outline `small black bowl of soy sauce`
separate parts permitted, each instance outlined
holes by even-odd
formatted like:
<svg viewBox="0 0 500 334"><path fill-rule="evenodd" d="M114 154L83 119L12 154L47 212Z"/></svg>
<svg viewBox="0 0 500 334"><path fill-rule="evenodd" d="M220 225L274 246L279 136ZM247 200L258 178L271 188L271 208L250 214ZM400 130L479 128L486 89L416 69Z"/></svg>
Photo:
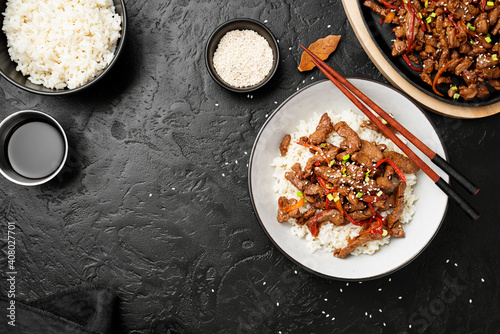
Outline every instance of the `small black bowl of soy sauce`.
<svg viewBox="0 0 500 334"><path fill-rule="evenodd" d="M56 120L43 112L31 110L26 110L14 113L3 120L0 124L0 173L9 180L20 185L31 186L39 185L47 182L56 176L64 166L68 152L68 142L64 131Z"/></svg>

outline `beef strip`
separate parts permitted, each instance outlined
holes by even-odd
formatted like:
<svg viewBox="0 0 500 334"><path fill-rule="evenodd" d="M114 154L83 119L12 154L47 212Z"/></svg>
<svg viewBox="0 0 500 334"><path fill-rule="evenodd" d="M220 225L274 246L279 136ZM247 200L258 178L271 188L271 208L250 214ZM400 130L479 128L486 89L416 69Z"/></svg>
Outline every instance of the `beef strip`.
<svg viewBox="0 0 500 334"><path fill-rule="evenodd" d="M340 136L345 138L347 140L348 148L347 153L351 154L359 150L361 146L361 141L357 133L348 126L344 121L339 121L341 122L336 123L334 127L334 129Z"/></svg>
<svg viewBox="0 0 500 334"><path fill-rule="evenodd" d="M306 186L310 185L310 181L305 179L301 179L297 173L293 172L286 172L285 174L285 178L293 184L298 190L302 192L305 188Z"/></svg>
<svg viewBox="0 0 500 334"><path fill-rule="evenodd" d="M383 176L379 177L377 177L376 180L378 187L382 189L393 189L395 186L391 180Z"/></svg>
<svg viewBox="0 0 500 334"><path fill-rule="evenodd" d="M360 152L369 157L372 161L377 162L384 158L384 156L381 150L375 145L367 141L363 140L361 140L362 144L360 151Z"/></svg>
<svg viewBox="0 0 500 334"><path fill-rule="evenodd" d="M372 213L370 209L368 208L362 211L355 211L350 214L351 217L355 220L359 222L370 218L371 216L372 218Z"/></svg>
<svg viewBox="0 0 500 334"><path fill-rule="evenodd" d="M307 210L307 211L303 213L296 219L296 223L299 225L304 225L307 221L308 220L315 215L316 211L316 208L312 207Z"/></svg>
<svg viewBox="0 0 500 334"><path fill-rule="evenodd" d="M392 237L400 238L404 238L405 237L405 233L402 225L399 221L395 223L389 233Z"/></svg>
<svg viewBox="0 0 500 334"><path fill-rule="evenodd" d="M406 183L405 183L401 181L398 185L395 191L395 206L392 212L388 215L386 219L387 227L392 230L393 225L398 221L404 210L404 194L406 187Z"/></svg>
<svg viewBox="0 0 500 334"><path fill-rule="evenodd" d="M351 163L346 168L346 173L352 178L357 181L363 181L365 176L365 172L363 168L357 164Z"/></svg>
<svg viewBox="0 0 500 334"><path fill-rule="evenodd" d="M334 256L340 258L344 258L348 255L358 247L363 245L367 242L384 238L383 234L377 233L366 233L355 238L351 241L350 241L348 246L345 247L340 249L336 249L334 252Z"/></svg>
<svg viewBox="0 0 500 334"><path fill-rule="evenodd" d="M351 190L348 195L347 198L348 202L352 205L356 207L359 202L359 200L356 196L356 192L355 192L352 190Z"/></svg>
<svg viewBox="0 0 500 334"><path fill-rule="evenodd" d="M344 210L350 213L356 211L364 211L367 207L365 203L361 201L357 201L359 202L355 205L352 204L348 202L343 205Z"/></svg>
<svg viewBox="0 0 500 334"><path fill-rule="evenodd" d="M362 166L367 168L370 169L373 167L373 163L371 159L366 155L360 152L355 152L351 157L351 159Z"/></svg>
<svg viewBox="0 0 500 334"><path fill-rule="evenodd" d="M318 165L316 164L324 164L325 162L322 156L320 155L315 155L308 159L308 160L305 167L303 172L301 176L302 178L306 178L310 177L313 173L313 169Z"/></svg>
<svg viewBox="0 0 500 334"><path fill-rule="evenodd" d="M329 135L333 130L333 125L330 118L327 113L324 113L321 117L320 121L315 131L309 137L309 142L314 145L318 145L324 142L325 142Z"/></svg>
<svg viewBox="0 0 500 334"><path fill-rule="evenodd" d="M322 178L326 181L332 183L337 182L335 181L342 177L342 173L339 171L330 167L326 166L320 166L314 168L314 173Z"/></svg>
<svg viewBox="0 0 500 334"><path fill-rule="evenodd" d="M321 185L317 184L310 184L306 186L305 185L303 192L305 194L311 196L316 196L314 195L321 196L326 196L325 191Z"/></svg>
<svg viewBox="0 0 500 334"><path fill-rule="evenodd" d="M384 156L384 157L389 159L393 161L398 168L400 169L405 173L415 173L419 171L420 170L418 166L411 159L396 152L387 150L383 152Z"/></svg>
<svg viewBox="0 0 500 334"><path fill-rule="evenodd" d="M310 218L306 221L306 225L310 228L313 224L317 224L318 225L324 222L330 222L336 225L341 225L345 222L343 217L341 216L339 211L335 209L331 209L329 210L325 210L317 214Z"/></svg>
<svg viewBox="0 0 500 334"><path fill-rule="evenodd" d="M281 143L280 144L279 148L280 150L281 156L285 156L287 154L289 145L291 140L291 136L288 134L286 134L283 139Z"/></svg>
<svg viewBox="0 0 500 334"><path fill-rule="evenodd" d="M284 208L288 206L293 205L297 203L297 199L289 199L284 196L281 196L278 200L278 207L279 205L277 218L278 222L283 223L287 221L291 218L295 218L300 216L299 208L285 213L281 208Z"/></svg>
<svg viewBox="0 0 500 334"><path fill-rule="evenodd" d="M460 86L459 88L459 92L460 96L466 100L470 100L474 98L478 93L477 84L471 84L468 86Z"/></svg>

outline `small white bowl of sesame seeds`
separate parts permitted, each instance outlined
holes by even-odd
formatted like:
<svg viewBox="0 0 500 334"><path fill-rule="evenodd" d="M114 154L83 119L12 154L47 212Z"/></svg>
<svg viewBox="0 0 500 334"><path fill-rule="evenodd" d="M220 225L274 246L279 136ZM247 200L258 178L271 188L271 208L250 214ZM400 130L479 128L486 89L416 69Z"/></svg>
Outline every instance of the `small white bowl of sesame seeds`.
<svg viewBox="0 0 500 334"><path fill-rule="evenodd" d="M205 58L208 71L212 78L221 86L233 92L248 92L256 90L268 83L277 70L279 62L279 49L277 41L270 30L264 24L252 19L234 19L224 23L215 29L209 38L206 47Z"/></svg>

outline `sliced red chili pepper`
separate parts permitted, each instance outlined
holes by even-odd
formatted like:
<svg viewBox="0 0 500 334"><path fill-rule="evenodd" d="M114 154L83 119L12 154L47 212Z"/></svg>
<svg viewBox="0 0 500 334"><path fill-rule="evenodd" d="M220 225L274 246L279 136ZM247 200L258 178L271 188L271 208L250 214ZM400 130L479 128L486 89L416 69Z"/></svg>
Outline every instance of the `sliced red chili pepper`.
<svg viewBox="0 0 500 334"><path fill-rule="evenodd" d="M413 66L413 65L410 61L406 54L402 54L402 56L405 61L410 68L414 70L419 72L423 72L423 69L418 68Z"/></svg>
<svg viewBox="0 0 500 334"><path fill-rule="evenodd" d="M441 75L447 70L448 66L451 61L445 63L441 69L437 72L435 76L432 84L432 88L435 93L440 96L443 96L443 94L438 91L437 88L437 83Z"/></svg>
<svg viewBox="0 0 500 334"><path fill-rule="evenodd" d="M383 4L386 7L391 8L396 10L400 9L397 6L390 4L386 1L384 0L379 0L379 2Z"/></svg>
<svg viewBox="0 0 500 334"><path fill-rule="evenodd" d="M383 228L382 230L383 223L379 218L377 215L375 218L377 220L377 224L372 228L370 229L370 233L373 234L377 234L375 233L382 234L383 232Z"/></svg>
<svg viewBox="0 0 500 334"><path fill-rule="evenodd" d="M377 213L376 212L373 206L369 201L368 204L367 202L369 209L370 207L370 211L371 211L373 216L375 217Z"/></svg>
<svg viewBox="0 0 500 334"><path fill-rule="evenodd" d="M377 168L383 163L388 163L395 171L401 180L406 183L406 179L403 173L391 159L385 158L377 162L373 169L375 170Z"/></svg>
<svg viewBox="0 0 500 334"><path fill-rule="evenodd" d="M327 187L325 180L320 176L318 175L316 175L316 177L321 186L324 188L325 192L327 192L330 190Z"/></svg>
<svg viewBox="0 0 500 334"><path fill-rule="evenodd" d="M418 20L421 27L423 31L425 31L427 30L425 25L423 21L418 14L419 14L413 6L409 3L408 2L408 7L414 16Z"/></svg>
<svg viewBox="0 0 500 334"><path fill-rule="evenodd" d="M304 199L302 196L297 203L290 205L281 209L284 213L286 213L297 209L301 207L304 203Z"/></svg>
<svg viewBox="0 0 500 334"><path fill-rule="evenodd" d="M319 235L319 230L317 226L317 223L315 222L311 224L310 231L313 236L316 237Z"/></svg>
<svg viewBox="0 0 500 334"><path fill-rule="evenodd" d="M328 165L330 162L324 152L321 148L314 145L309 144L305 143L295 142L296 144L312 149L320 154Z"/></svg>
<svg viewBox="0 0 500 334"><path fill-rule="evenodd" d="M453 14L449 14L448 17L448 18L452 23L456 31L457 36L459 33L459 28L457 24L454 20L454 18Z"/></svg>
<svg viewBox="0 0 500 334"><path fill-rule="evenodd" d="M487 1L488 0L481 0L481 10L484 11L486 7Z"/></svg>

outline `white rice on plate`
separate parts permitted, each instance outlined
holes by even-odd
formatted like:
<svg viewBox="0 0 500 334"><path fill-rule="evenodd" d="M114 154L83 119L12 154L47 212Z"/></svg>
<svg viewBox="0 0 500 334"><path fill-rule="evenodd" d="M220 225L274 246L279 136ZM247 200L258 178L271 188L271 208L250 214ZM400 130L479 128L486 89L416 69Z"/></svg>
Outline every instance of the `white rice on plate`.
<svg viewBox="0 0 500 334"><path fill-rule="evenodd" d="M114 57L114 52L120 35L122 21L121 16L117 14L111 0L9 0L4 14L3 30L7 37L8 51L11 59L18 64L16 68L34 84L41 84L48 88L64 89L65 87L72 89L81 86L91 80L109 65Z"/></svg>
<svg viewBox="0 0 500 334"><path fill-rule="evenodd" d="M276 201L281 196L298 199L297 190L285 177L285 173L291 171L291 167L297 162L304 166L312 155L307 148L293 143L303 136L308 136L314 132L321 118L320 114L314 113L311 119L300 121L295 132L291 133L291 143L285 156L278 156L273 161L275 183ZM343 226L337 226L328 222L321 226L318 237L313 237L306 226L296 224L295 219L291 218L288 222L291 226L291 231L294 235L307 241L307 246L312 253L322 248L329 252L348 246L347 240L358 235L361 227L350 223ZM339 113L329 110L328 114L334 124L340 121L344 121L358 134L361 139L379 144L385 144L388 150L404 153L389 139L376 131L360 126L368 117L356 114L349 109ZM404 211L399 220L403 224L409 223L415 212L415 203L419 198L413 194L413 188L417 180L416 174L405 174L407 185L404 196L405 200ZM374 254L381 246L390 243L390 234L383 239L370 241L355 249L351 255ZM327 141L337 146L345 139L333 131ZM408 142L402 136L398 135L401 140ZM305 210L310 206L306 205L300 210Z"/></svg>

